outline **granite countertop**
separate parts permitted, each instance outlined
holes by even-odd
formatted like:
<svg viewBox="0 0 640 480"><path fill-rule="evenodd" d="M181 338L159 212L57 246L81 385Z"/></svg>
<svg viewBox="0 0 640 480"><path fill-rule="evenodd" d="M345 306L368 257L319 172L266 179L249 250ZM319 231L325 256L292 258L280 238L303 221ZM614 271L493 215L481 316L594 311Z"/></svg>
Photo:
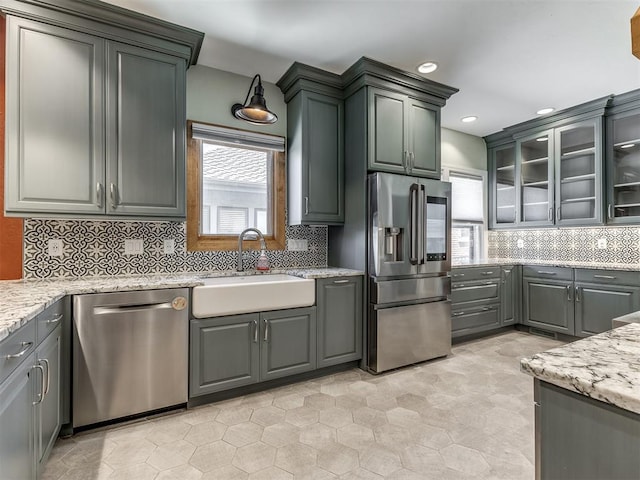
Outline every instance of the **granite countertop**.
<svg viewBox="0 0 640 480"><path fill-rule="evenodd" d="M270 270L267 274L250 270L242 272L230 271L214 271L210 272L117 277L100 277L76 279L25 280L0 281L2 296L0 300L0 342L65 295L173 288L203 286L203 279L212 277L277 274L283 273L309 279L364 275L363 271L329 267L325 268Z"/></svg>
<svg viewBox="0 0 640 480"><path fill-rule="evenodd" d="M640 414L640 324L633 323L544 352L521 360L521 371L541 380L603 402Z"/></svg>
<svg viewBox="0 0 640 480"><path fill-rule="evenodd" d="M506 259L504 258L486 258L462 264L453 264L451 268L461 268L477 266L523 265L539 265L574 268L611 270L640 271L640 264L619 264L605 263L585 262L571 261L549 260Z"/></svg>

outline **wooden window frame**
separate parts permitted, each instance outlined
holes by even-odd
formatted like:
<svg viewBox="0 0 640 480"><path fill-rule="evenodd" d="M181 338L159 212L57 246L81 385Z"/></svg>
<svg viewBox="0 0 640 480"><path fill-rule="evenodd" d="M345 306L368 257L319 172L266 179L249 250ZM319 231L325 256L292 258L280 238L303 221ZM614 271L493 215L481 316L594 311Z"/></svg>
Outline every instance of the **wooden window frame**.
<svg viewBox="0 0 640 480"><path fill-rule="evenodd" d="M200 208L202 195L201 188L201 162L202 140L193 138L192 125L193 121L187 120L187 251L235 251L238 247L238 235L204 235L200 233ZM285 190L286 186L285 157L285 152L273 152L273 179L271 196L272 202L271 209L273 213L272 233L264 236L268 250L285 250L285 211L286 201ZM257 240L244 240L243 249L260 250L260 242Z"/></svg>

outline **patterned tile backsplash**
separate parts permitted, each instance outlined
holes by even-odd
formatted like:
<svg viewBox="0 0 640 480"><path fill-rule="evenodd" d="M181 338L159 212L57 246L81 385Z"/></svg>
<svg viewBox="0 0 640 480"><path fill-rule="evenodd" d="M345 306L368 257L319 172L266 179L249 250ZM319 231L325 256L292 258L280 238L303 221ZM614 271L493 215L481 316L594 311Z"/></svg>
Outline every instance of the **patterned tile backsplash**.
<svg viewBox="0 0 640 480"><path fill-rule="evenodd" d="M24 223L24 251L23 275L25 279L48 278L66 278L90 276L103 276L197 272L235 269L237 258L236 251L186 252L186 222L103 221L26 219ZM272 268L327 267L327 227L286 226L286 239L304 239L308 241L308 251L295 251L283 250L267 252ZM140 255L124 255L124 239L143 239L144 253ZM49 239L63 239L63 255L59 257L49 257L48 244ZM245 265L249 268L254 268L260 251L245 252ZM175 254L164 254L164 239L173 239L175 243Z"/></svg>
<svg viewBox="0 0 640 480"><path fill-rule="evenodd" d="M550 260L593 263L602 263L637 266L640 262L640 227L599 227L500 231L490 231L488 237L488 257L521 260ZM601 238L606 240L606 248L598 248L598 242ZM518 240L522 240L522 247L518 247Z"/></svg>

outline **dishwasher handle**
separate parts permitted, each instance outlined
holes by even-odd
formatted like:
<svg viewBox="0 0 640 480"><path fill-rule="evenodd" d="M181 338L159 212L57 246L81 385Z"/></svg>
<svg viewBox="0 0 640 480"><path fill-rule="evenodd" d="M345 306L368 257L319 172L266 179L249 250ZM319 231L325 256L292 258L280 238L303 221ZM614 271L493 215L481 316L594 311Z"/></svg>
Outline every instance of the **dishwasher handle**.
<svg viewBox="0 0 640 480"><path fill-rule="evenodd" d="M94 307L93 311L94 315L123 313L143 310L166 310L164 309L183 310L187 305L187 300L183 297L177 297L170 302L154 303L148 303L128 305L111 306L107 307L103 306L98 306Z"/></svg>

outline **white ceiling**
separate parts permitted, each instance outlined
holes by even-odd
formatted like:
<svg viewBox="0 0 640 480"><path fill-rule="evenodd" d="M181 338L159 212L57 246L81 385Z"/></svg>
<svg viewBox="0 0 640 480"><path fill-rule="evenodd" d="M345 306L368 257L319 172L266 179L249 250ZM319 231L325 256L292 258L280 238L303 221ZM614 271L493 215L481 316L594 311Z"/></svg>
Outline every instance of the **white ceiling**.
<svg viewBox="0 0 640 480"><path fill-rule="evenodd" d="M260 73L264 81L276 82L294 60L340 74L363 55L414 73L415 67L424 60L436 60L441 68L425 77L461 89L449 101L442 112L442 126L482 137L505 127L535 117L536 110L549 106L561 109L613 93L622 93L640 87L640 61L631 55L630 19L640 4L637 0L608 0L590 1L568 0L283 0L106 0L107 2L202 31L206 34L198 64L249 76ZM464 125L459 119L468 115L478 115L478 121Z"/></svg>

